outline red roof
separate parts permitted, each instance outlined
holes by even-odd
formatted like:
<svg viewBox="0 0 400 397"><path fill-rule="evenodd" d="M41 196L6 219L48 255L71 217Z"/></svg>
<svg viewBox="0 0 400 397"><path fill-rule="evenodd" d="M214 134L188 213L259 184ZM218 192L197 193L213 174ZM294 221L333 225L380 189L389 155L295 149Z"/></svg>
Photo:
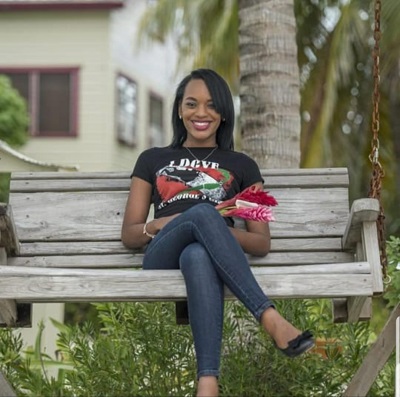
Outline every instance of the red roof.
<svg viewBox="0 0 400 397"><path fill-rule="evenodd" d="M35 10L45 10L43 9L52 10L81 9L109 9L123 7L124 5L124 0L0 0L0 11Z"/></svg>

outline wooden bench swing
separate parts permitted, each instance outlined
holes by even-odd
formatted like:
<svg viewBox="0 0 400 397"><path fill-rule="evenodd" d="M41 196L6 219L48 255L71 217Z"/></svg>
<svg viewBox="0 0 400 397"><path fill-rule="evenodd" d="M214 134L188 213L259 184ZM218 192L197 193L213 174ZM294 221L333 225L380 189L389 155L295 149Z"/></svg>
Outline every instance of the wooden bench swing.
<svg viewBox="0 0 400 397"><path fill-rule="evenodd" d="M37 302L154 301L183 301L186 297L185 285L179 270L141 270L143 252L126 249L121 243L120 232L130 181L129 172L84 172L72 173L41 172L37 173L11 173L9 203L0 205L0 326L25 326L31 323L31 304ZM346 168L309 169L275 169L262 172L266 189L277 198L279 205L274 208L276 222L271 223L272 250L265 258L248 257L253 271L262 288L272 298L333 298L333 317L335 321L354 321L371 318L371 296L382 294L385 263L381 263L384 244L382 233L382 207L380 201L380 178L383 174L378 160L379 98L379 76L380 0L375 0L375 18L373 134L371 159L374 169L371 186L376 183L369 198L357 199L349 207L349 179ZM227 298L233 297L226 291Z"/></svg>
<svg viewBox="0 0 400 397"><path fill-rule="evenodd" d="M0 322L8 326L30 325L30 304L37 302L154 301L183 301L186 296L185 286L179 270L141 270L143 252L126 249L121 243L120 232L130 181L129 172L79 173L38 172L34 173L11 173L9 203L0 206L1 253L0 272ZM355 200L349 211L348 187L349 180L346 168L324 169L280 169L263 171L266 189L275 196L279 204L274 210L276 221L271 223L272 249L266 257L248 257L253 271L264 290L273 298L334 298L334 317L336 321L356 321L370 316L370 297L383 291L382 275L376 221L379 214L379 200L371 198ZM232 297L227 290L227 298Z"/></svg>

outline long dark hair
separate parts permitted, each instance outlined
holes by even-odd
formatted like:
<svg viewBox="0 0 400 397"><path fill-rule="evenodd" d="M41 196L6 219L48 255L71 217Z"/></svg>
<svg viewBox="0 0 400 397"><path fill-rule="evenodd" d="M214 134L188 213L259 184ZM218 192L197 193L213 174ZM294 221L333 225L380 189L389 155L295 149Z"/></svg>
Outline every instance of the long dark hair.
<svg viewBox="0 0 400 397"><path fill-rule="evenodd" d="M216 138L216 142L220 149L225 150L234 150L233 136L234 122L235 117L234 112L234 107L231 92L227 83L221 76L211 69L198 69L193 71L183 79L177 88L175 98L173 105L172 115L173 137L170 147L181 147L186 139L187 132L182 121L179 117L179 108L182 102L186 86L191 80L200 79L204 81L209 91L216 110L221 116L221 123L217 130Z"/></svg>

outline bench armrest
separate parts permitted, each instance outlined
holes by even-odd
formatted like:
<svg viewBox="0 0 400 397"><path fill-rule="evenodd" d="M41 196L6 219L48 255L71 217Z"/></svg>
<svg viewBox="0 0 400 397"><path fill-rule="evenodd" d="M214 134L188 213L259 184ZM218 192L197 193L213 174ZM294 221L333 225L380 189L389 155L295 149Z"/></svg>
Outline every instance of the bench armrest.
<svg viewBox="0 0 400 397"><path fill-rule="evenodd" d="M361 232L362 226L364 222L375 222L378 218L380 210L379 200L371 198L364 198L362 199L358 199L354 201L351 208L347 225L342 239L342 243L343 249L347 250L353 248L355 248L357 243L361 241Z"/></svg>
<svg viewBox="0 0 400 397"><path fill-rule="evenodd" d="M359 199L354 201L351 209L349 218L342 241L343 250L353 249L357 260L364 260L371 264L371 272L373 280L373 293L378 294L382 293L383 289L382 271L381 266L379 242L376 222L380 212L380 205L378 199Z"/></svg>

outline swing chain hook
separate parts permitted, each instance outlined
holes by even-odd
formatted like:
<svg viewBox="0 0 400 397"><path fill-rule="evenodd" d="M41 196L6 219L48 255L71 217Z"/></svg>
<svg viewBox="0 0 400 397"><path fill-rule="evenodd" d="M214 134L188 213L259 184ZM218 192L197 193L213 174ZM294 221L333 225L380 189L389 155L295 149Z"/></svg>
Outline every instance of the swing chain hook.
<svg viewBox="0 0 400 397"><path fill-rule="evenodd" d="M374 82L372 104L373 104L372 115L372 136L371 145L372 149L369 158L372 164L372 175L370 185L369 197L378 199L380 206L380 212L378 216L377 223L378 237L382 272L385 285L388 284L390 279L387 274L387 259L385 233L385 217L383 207L381 201L381 195L382 179L384 176L384 171L379 160L379 150L380 144L379 140L380 118L379 111L380 93L379 89L380 79L380 49L381 29L380 25L381 15L381 0L375 0L375 4L374 11L375 15L374 38L374 45L372 53L373 57L373 80Z"/></svg>

